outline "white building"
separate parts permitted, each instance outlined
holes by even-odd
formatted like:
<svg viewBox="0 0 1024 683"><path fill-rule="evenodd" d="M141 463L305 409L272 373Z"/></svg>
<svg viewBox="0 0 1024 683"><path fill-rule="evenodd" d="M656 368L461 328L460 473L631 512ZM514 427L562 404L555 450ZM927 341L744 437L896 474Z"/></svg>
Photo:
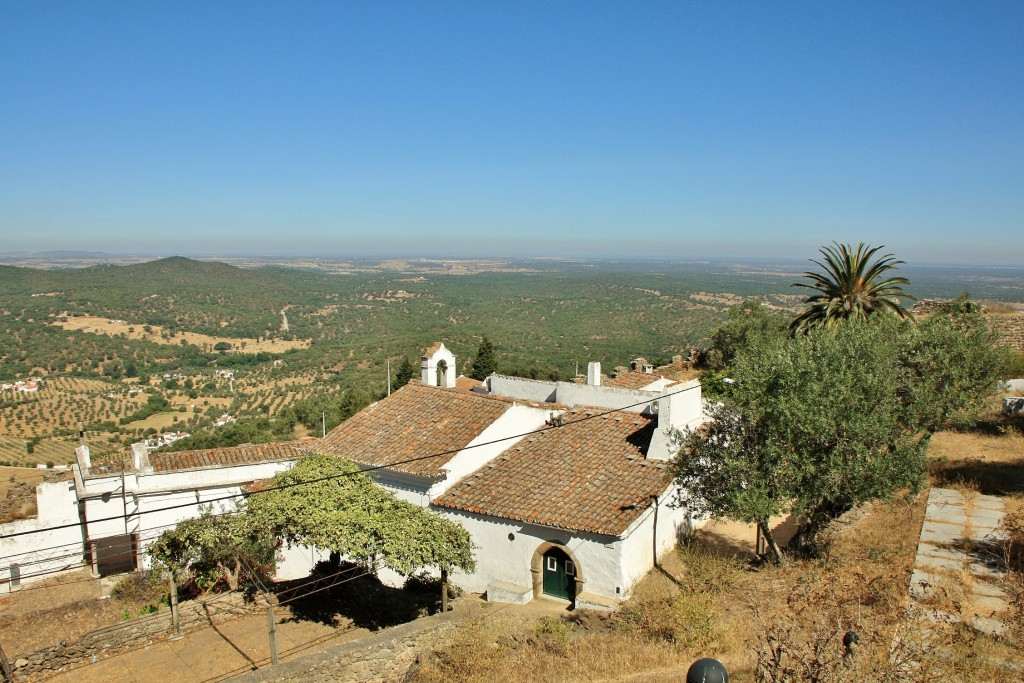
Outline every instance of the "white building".
<svg viewBox="0 0 1024 683"><path fill-rule="evenodd" d="M440 367L453 374L455 358L441 345L433 346L423 360L422 384L412 383L350 418L323 439L324 450L353 460L368 470L376 481L402 499L432 509L465 526L473 539L478 568L473 574L454 574L453 580L467 590L488 593L488 599L523 603L543 593L582 604L607 605L627 596L637 581L654 566L655 559L702 522L672 506L675 490L666 473L664 462L674 454L672 432L693 429L705 421L699 382L678 383L647 390L600 386L600 364L591 364L588 374L593 383L548 382L493 375L481 387L463 391L452 378L443 383Z"/></svg>
<svg viewBox="0 0 1024 683"><path fill-rule="evenodd" d="M135 448L131 460L118 465L92 465L87 447L80 448L75 482L40 498L40 517L29 521L40 528L61 527L59 531L9 537L0 529L0 572L0 591L17 571L24 582L36 574L10 565L28 558L33 542L38 552L30 557L41 567L59 568L54 561L79 566L87 559L100 574L146 567L145 548L163 531L211 506L215 512L231 510L246 484L270 478L310 452L327 452L356 461L382 486L401 498L461 523L471 534L478 569L471 574L454 574L452 580L471 592L486 592L489 600L521 603L545 594L592 606L608 606L625 597L661 555L702 522L673 506L675 488L666 473L665 461L674 455L673 433L696 428L705 420L699 382L675 383L660 377L630 378L628 386L601 385L600 364L590 363L587 384L538 381L492 374L484 384L457 375L454 354L438 343L423 356L421 382L407 385L344 422L323 439L172 453ZM307 548L285 549L277 578L305 576L322 554ZM66 550L46 565L45 551L59 544Z"/></svg>

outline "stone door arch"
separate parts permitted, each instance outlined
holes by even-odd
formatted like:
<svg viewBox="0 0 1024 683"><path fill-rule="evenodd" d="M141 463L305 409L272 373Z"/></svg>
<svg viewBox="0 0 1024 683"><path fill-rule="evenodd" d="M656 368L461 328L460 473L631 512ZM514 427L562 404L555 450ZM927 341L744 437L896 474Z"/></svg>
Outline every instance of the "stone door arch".
<svg viewBox="0 0 1024 683"><path fill-rule="evenodd" d="M547 541L542 543L536 548L531 560L531 570L533 582L533 594L535 598L544 594L544 578L545 556L551 549L557 549L567 557L572 565L574 588L570 600L575 607L576 598L582 594L586 580L583 567L573 552L565 545L556 541Z"/></svg>

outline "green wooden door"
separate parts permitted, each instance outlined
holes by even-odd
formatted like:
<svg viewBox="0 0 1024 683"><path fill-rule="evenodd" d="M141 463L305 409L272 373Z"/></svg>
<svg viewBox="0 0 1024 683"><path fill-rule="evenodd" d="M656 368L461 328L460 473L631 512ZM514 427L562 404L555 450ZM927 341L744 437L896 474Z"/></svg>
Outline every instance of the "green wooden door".
<svg viewBox="0 0 1024 683"><path fill-rule="evenodd" d="M543 593L549 595L571 601L575 599L575 583L576 569L573 562L564 551L557 548L551 548L543 555Z"/></svg>

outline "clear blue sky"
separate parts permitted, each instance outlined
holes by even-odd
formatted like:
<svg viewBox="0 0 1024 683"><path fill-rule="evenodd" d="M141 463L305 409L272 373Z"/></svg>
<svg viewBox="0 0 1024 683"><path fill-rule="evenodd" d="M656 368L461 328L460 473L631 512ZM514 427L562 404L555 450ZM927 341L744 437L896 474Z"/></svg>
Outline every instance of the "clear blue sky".
<svg viewBox="0 0 1024 683"><path fill-rule="evenodd" d="M904 260L1024 264L1024 2L563 2L64 2L11 0L0 4L0 251L74 249L195 255L402 255L752 256L808 258L831 240L884 244Z"/></svg>

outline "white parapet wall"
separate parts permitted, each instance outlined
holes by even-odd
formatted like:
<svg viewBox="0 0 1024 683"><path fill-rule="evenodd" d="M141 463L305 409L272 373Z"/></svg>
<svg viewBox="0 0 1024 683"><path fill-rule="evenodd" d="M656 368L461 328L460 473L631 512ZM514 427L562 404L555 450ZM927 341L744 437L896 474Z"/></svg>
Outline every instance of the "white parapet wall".
<svg viewBox="0 0 1024 683"><path fill-rule="evenodd" d="M87 476L79 480L89 540L101 543L108 539L126 548L128 543L122 538L133 536L137 539L132 550L140 568L148 568L150 564L145 550L163 531L172 528L181 521L200 516L205 508L217 513L231 512L242 498L241 485L270 478L294 465L292 459L230 466L212 467L166 472L143 471Z"/></svg>
<svg viewBox="0 0 1024 683"><path fill-rule="evenodd" d="M518 399L541 402L555 403L557 383L552 381L535 380L517 377L493 374L487 378L486 383L488 390L494 395Z"/></svg>
<svg viewBox="0 0 1024 683"><path fill-rule="evenodd" d="M78 511L78 502L73 481L40 483L36 489L37 517L0 525L0 593L10 592L25 584L51 577L65 570L80 568L84 563L84 546Z"/></svg>

